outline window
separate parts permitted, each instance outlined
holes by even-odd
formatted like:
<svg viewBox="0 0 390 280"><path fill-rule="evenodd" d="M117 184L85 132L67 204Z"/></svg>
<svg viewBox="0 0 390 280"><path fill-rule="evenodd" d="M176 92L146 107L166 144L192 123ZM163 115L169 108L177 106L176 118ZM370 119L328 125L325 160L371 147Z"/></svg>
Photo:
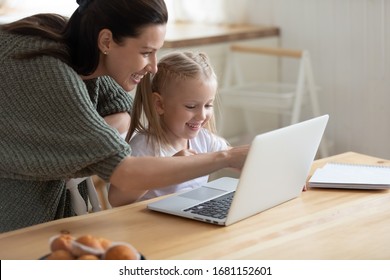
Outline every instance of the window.
<svg viewBox="0 0 390 280"><path fill-rule="evenodd" d="M208 23L242 23L246 22L247 0L242 0L238 1L234 0L193 0L165 0L169 11L170 22L177 21L184 21Z"/></svg>

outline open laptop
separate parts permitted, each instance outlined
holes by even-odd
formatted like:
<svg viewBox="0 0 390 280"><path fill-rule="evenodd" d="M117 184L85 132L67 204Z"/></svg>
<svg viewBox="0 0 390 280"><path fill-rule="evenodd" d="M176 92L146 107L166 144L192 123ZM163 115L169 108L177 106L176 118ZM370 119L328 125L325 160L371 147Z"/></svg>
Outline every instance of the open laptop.
<svg viewBox="0 0 390 280"><path fill-rule="evenodd" d="M229 225L292 199L298 197L302 191L328 121L329 116L325 115L256 136L252 142L243 168L239 179L224 177L208 182L203 186L193 190L169 196L148 204L148 209L219 225ZM220 205L226 203L230 206L225 214L216 211L210 204L215 201ZM209 215L210 210L215 212Z"/></svg>

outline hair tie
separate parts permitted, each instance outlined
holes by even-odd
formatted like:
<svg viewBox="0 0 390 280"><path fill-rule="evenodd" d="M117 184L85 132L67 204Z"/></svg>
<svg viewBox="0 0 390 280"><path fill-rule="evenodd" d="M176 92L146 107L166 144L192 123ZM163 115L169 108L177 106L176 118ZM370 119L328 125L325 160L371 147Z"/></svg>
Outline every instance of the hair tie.
<svg viewBox="0 0 390 280"><path fill-rule="evenodd" d="M76 0L77 4L79 4L78 11L80 13L82 13L92 1L93 0Z"/></svg>

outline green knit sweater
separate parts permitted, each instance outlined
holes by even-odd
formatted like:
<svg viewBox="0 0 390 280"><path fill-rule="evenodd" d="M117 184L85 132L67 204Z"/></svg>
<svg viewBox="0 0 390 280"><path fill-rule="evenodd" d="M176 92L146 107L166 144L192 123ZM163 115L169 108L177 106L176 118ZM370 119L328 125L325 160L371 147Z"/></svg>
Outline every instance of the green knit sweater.
<svg viewBox="0 0 390 280"><path fill-rule="evenodd" d="M74 70L59 60L49 56L20 60L13 57L18 52L40 48L49 42L36 37L16 35L0 31L0 233L56 219L75 215L69 204L69 193L65 188L65 180L69 178L82 177L96 174L107 181L114 169L124 157L130 154L130 147L120 136L117 131L106 124L102 117L113 113L131 111L132 97L110 78L104 77L84 82Z"/></svg>

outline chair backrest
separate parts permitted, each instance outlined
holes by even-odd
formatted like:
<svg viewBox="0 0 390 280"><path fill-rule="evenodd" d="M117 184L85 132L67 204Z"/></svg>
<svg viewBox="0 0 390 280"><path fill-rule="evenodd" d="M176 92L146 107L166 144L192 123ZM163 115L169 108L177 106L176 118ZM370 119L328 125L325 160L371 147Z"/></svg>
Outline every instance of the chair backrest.
<svg viewBox="0 0 390 280"><path fill-rule="evenodd" d="M248 58L247 63L266 63L268 67L270 64L279 65L280 58L285 57L300 59L303 54L303 50L298 50L275 47L270 47L246 45L234 44L229 47L227 55L227 64L225 68L223 84L222 85L224 88L229 87L233 84L239 85L248 82L243 76L245 69L240 61L242 61L244 57ZM279 69L270 69L267 67L265 72L261 74L265 76L272 74L279 77ZM259 78L258 71L262 69L259 66L256 70L255 76L256 80ZM251 72L255 69L252 64ZM261 58L264 60L257 60ZM248 76L248 73L244 74Z"/></svg>
<svg viewBox="0 0 390 280"><path fill-rule="evenodd" d="M299 60L299 68L296 83L293 85L295 89L294 102L292 108L291 124L297 123L299 120L300 111L303 100L304 93L308 92L311 102L311 108L313 112L313 116L320 116L317 93L318 89L315 82L311 64L310 56L308 50L300 50L276 47L251 46L245 45L234 44L230 46L228 54L228 61L225 70L223 84L221 89L221 93L229 91L232 86L232 81L234 81L234 85L239 87L248 82L243 77L242 73L245 72L239 66L240 64L237 60L237 54L255 55L272 56L280 58L281 57L285 57L294 58Z"/></svg>
<svg viewBox="0 0 390 280"><path fill-rule="evenodd" d="M97 212L103 210L95 187L93 181L91 177L85 177L83 178L75 178L71 179L66 182L66 188L70 191L71 197L71 203L74 210L77 215L83 215L89 213L88 208L86 203L79 192L78 187L80 183L85 181L87 186L89 200L92 207L92 212Z"/></svg>
<svg viewBox="0 0 390 280"><path fill-rule="evenodd" d="M310 55L307 50L301 50L277 47L254 46L252 45L233 44L229 48L223 81L220 91L222 104L231 107L240 107L246 110L248 109L269 112L276 112L289 116L289 124L294 124L300 121L302 109L306 101L308 101L312 112L312 117L316 117L321 115L319 107L318 94L319 89L315 82L311 62ZM249 81L243 77L245 72L244 65L248 68L248 65L242 63L243 56L250 57L247 62L257 62L256 58L263 57L274 57L276 63L280 64L280 58L291 58L297 60L298 64L296 83L287 83L279 81L273 83L261 81L256 77L254 82ZM325 147L321 145L321 150L324 155L328 154ZM251 116L245 115L246 122L249 122ZM251 65L250 69L256 69L256 65ZM243 113L248 114L248 112Z"/></svg>

